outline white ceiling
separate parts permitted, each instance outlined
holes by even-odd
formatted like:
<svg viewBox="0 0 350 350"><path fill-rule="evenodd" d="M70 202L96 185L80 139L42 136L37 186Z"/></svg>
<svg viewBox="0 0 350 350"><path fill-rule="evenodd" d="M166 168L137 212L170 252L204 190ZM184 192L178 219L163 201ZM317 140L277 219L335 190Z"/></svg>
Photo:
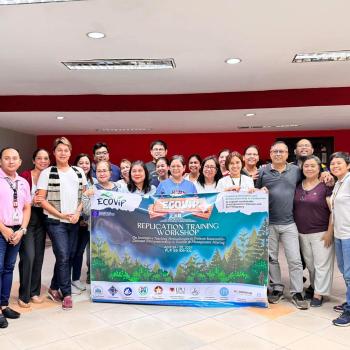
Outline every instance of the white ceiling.
<svg viewBox="0 0 350 350"><path fill-rule="evenodd" d="M350 29L350 2L346 0L321 1L317 0L264 0L218 0L214 1L192 0L171 1L167 0L89 0L75 2L10 6L0 6L0 38L1 42L0 67L0 95L56 95L99 94L122 95L250 91L350 86L350 62L339 62L300 64L291 63L295 53L350 49L349 35ZM247 111L236 110L230 111L155 112L59 113L68 117L61 124L56 121L54 112L0 112L0 126L33 134L72 133L95 133L103 120L103 127L146 128L152 127L152 133L175 132L203 132L236 131L238 125L248 124L241 116ZM348 106L293 108L259 110L251 125L271 125L297 123L304 129L350 128L348 120L350 110ZM81 60L99 58L170 58L175 58L176 69L156 71L70 71L59 62L67 60ZM103 31L107 37L100 40L89 39L85 34L91 31ZM240 57L243 63L228 66L224 61L229 57Z"/></svg>

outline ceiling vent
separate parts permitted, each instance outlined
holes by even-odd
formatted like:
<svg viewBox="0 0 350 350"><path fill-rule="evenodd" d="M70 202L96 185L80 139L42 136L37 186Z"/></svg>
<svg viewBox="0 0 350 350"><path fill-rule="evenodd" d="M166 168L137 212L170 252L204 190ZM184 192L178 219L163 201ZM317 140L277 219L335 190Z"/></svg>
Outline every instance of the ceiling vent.
<svg viewBox="0 0 350 350"><path fill-rule="evenodd" d="M241 129L261 129L264 127L262 126L239 126L236 128Z"/></svg>
<svg viewBox="0 0 350 350"><path fill-rule="evenodd" d="M344 50L342 51L327 51L323 52L307 53L302 53L296 54L292 62L293 63L300 63L321 62L343 61L349 61L350 59L350 51L348 50Z"/></svg>
<svg viewBox="0 0 350 350"><path fill-rule="evenodd" d="M85 60L65 62L62 62L68 69L73 70L143 70L166 69L173 69L176 67L174 59L170 58L164 59L105 59Z"/></svg>

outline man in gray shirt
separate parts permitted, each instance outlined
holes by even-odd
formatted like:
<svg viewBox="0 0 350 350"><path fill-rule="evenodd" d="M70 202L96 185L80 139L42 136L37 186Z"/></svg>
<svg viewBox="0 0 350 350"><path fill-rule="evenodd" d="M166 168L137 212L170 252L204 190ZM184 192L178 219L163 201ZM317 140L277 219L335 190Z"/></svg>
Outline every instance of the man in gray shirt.
<svg viewBox="0 0 350 350"><path fill-rule="evenodd" d="M260 168L256 186L258 188L266 188L269 193L269 260L270 286L272 290L268 298L270 303L278 303L283 297L284 286L282 283L280 266L278 261L279 245L279 240L283 244L289 270L290 282L290 292L292 296L292 302L298 309L308 309L309 305L303 296L303 271L299 248L298 231L293 218L293 203L295 190L298 183L301 179L301 172L298 166L287 163L288 153L288 146L282 141L277 141L271 146L270 153L270 157L273 163Z"/></svg>

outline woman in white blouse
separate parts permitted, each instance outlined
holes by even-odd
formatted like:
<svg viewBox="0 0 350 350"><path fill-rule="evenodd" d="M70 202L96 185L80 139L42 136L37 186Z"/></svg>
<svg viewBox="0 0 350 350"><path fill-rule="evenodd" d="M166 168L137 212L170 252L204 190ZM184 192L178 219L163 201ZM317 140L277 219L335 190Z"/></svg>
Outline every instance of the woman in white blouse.
<svg viewBox="0 0 350 350"><path fill-rule="evenodd" d="M217 157L213 155L205 158L202 162L200 173L198 180L195 184L198 193L213 193L217 192L217 185L220 178L220 170L219 172L220 166Z"/></svg>
<svg viewBox="0 0 350 350"><path fill-rule="evenodd" d="M228 191L238 191L242 190L247 191L251 191L254 187L254 183L252 178L246 175L242 174L243 162L242 155L238 152L234 151L229 154L227 158L225 163L226 167L229 171L229 175L220 179L217 186L217 192Z"/></svg>

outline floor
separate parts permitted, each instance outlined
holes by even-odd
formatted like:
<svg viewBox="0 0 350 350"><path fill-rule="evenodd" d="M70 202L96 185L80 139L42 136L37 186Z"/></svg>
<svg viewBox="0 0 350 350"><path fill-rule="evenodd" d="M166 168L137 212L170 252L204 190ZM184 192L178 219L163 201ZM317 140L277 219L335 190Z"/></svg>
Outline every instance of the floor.
<svg viewBox="0 0 350 350"><path fill-rule="evenodd" d="M19 320L9 320L9 327L0 331L0 349L38 349L63 350L78 349L159 350L170 350L195 349L199 350L252 349L267 350L280 349L301 350L314 348L318 350L326 349L339 350L349 349L350 339L350 328L335 327L330 322L338 315L332 310L333 306L344 301L345 287L341 276L337 268L334 278L333 296L320 308L315 308L304 311L297 310L287 299L276 305L272 305L269 309L251 308L196 308L90 303L88 291L74 297L74 309L68 312L62 311L59 305L48 300L40 305L32 305L31 310L19 309L16 304L16 297L18 286L18 273L16 268L11 300L12 307L24 312ZM51 248L47 246L43 271L43 293L45 293L51 276L54 259ZM283 275L287 276L286 265L282 257Z"/></svg>

